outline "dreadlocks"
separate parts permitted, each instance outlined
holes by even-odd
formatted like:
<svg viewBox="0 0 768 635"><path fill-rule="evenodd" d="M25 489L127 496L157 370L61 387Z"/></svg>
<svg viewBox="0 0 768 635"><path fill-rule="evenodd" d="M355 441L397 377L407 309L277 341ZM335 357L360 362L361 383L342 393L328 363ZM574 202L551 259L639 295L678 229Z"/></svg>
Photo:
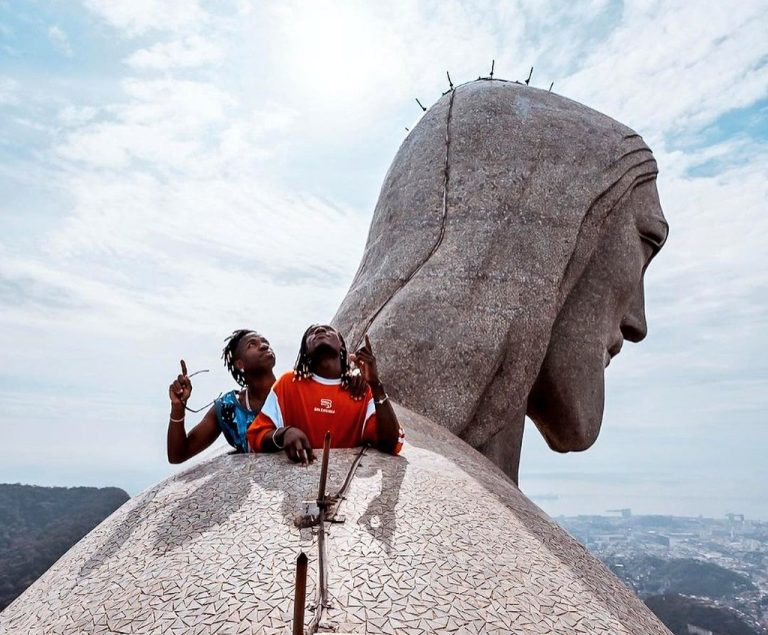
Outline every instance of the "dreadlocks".
<svg viewBox="0 0 768 635"><path fill-rule="evenodd" d="M222 353L222 358L226 367L229 371L236 382L241 386L245 386L245 374L237 368L234 363L234 358L235 352L240 342L246 334L255 332L248 329L241 329L233 332L232 335L225 339L225 346Z"/></svg>
<svg viewBox="0 0 768 635"><path fill-rule="evenodd" d="M302 337L300 349L294 367L294 381L304 379L308 379L312 373L311 366L312 361L307 348L307 338L311 331L319 325L313 323L304 333ZM337 334L341 343L340 357L341 371L341 387L346 390L349 390L349 386L351 374L351 369L349 364L346 346L345 342L341 334L337 330Z"/></svg>

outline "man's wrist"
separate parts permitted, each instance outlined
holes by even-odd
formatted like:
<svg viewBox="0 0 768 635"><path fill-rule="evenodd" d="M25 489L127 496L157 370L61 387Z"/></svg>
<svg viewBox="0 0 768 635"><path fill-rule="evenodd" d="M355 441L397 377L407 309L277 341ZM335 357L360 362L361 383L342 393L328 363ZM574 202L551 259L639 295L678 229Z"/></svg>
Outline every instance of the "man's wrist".
<svg viewBox="0 0 768 635"><path fill-rule="evenodd" d="M386 393L385 392L384 387L381 381L377 379L377 380L369 382L369 386L371 389L374 399L380 399L384 397Z"/></svg>
<svg viewBox="0 0 768 635"><path fill-rule="evenodd" d="M285 428L275 428L272 433L271 440L276 449L283 450L285 445L284 439L285 433Z"/></svg>
<svg viewBox="0 0 768 635"><path fill-rule="evenodd" d="M184 404L178 403L172 403L171 408L170 417L174 419L179 419L185 417L185 409Z"/></svg>

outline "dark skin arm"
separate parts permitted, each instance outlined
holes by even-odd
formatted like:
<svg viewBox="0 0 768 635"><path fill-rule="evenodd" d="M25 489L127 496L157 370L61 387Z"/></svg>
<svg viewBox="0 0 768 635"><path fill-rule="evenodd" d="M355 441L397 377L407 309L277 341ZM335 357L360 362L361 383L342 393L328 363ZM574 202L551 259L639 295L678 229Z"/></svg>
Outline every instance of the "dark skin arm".
<svg viewBox="0 0 768 635"><path fill-rule="evenodd" d="M291 461L298 463L305 466L311 463L316 459L310 443L304 432L295 427L287 426L275 429L272 433L268 434L263 444L263 450L267 452L274 452L283 450Z"/></svg>
<svg viewBox="0 0 768 635"><path fill-rule="evenodd" d="M365 334L365 345L361 347L350 357L360 369L362 376L371 388L375 403L378 437L376 448L384 452L393 453L397 445L400 427L396 415L389 399L381 403L377 403L386 397L383 385L379 378L376 361L368 335Z"/></svg>
<svg viewBox="0 0 768 635"><path fill-rule="evenodd" d="M188 376L185 362L181 359L181 368L182 372L169 387L169 395L171 403L171 410L167 438L167 453L169 462L173 464L179 464L198 454L212 444L219 436L220 430L216 420L215 407L211 408L197 425L187 434L184 427L185 406L191 394L192 388L191 382Z"/></svg>

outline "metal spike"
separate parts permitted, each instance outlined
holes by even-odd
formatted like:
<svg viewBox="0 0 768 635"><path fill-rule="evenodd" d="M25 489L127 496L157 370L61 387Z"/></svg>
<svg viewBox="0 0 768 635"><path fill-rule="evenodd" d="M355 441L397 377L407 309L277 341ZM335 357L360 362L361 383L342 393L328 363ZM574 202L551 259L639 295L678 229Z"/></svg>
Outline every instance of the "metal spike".
<svg viewBox="0 0 768 635"><path fill-rule="evenodd" d="M450 72L446 71L446 74L449 82L450 90L453 90L454 87L449 73Z"/></svg>
<svg viewBox="0 0 768 635"><path fill-rule="evenodd" d="M550 85L549 90L548 88L549 92L551 92L554 84L554 83L553 81Z"/></svg>
<svg viewBox="0 0 768 635"><path fill-rule="evenodd" d="M492 60L492 65L490 73L490 77L493 78L495 62L495 60Z"/></svg>
<svg viewBox="0 0 768 635"><path fill-rule="evenodd" d="M533 71L533 67L531 67L528 78L525 80L525 84L528 85L531 79Z"/></svg>
<svg viewBox="0 0 768 635"><path fill-rule="evenodd" d="M416 100L417 104L421 107L422 111L426 112L427 110L427 108L423 106L423 105L419 100L418 98L414 99Z"/></svg>
<svg viewBox="0 0 768 635"><path fill-rule="evenodd" d="M306 587L308 558L305 553L301 552L297 559L296 566L296 576L294 598L293 635L304 635L304 627Z"/></svg>
<svg viewBox="0 0 768 635"><path fill-rule="evenodd" d="M324 439L323 452L321 463L320 481L317 501L318 507L323 508L327 503L325 494L326 488L331 437L330 431L326 431Z"/></svg>

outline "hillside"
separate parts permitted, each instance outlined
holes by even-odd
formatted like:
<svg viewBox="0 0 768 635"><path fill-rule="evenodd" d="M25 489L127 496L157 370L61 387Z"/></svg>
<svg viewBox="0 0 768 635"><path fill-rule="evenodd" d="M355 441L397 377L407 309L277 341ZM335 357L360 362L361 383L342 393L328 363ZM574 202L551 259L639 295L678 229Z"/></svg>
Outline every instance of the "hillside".
<svg viewBox="0 0 768 635"><path fill-rule="evenodd" d="M67 488L34 486L15 484L0 484L0 611L4 608L43 573L73 545L129 498L126 492L118 488L101 488L81 487Z"/></svg>
<svg viewBox="0 0 768 635"><path fill-rule="evenodd" d="M689 625L712 631L716 635L760 635L758 631L751 626L735 611L729 608L716 606L709 602L674 594L665 594L650 597L645 600L646 605L654 612L675 635L687 635L693 631L689 630Z"/></svg>

